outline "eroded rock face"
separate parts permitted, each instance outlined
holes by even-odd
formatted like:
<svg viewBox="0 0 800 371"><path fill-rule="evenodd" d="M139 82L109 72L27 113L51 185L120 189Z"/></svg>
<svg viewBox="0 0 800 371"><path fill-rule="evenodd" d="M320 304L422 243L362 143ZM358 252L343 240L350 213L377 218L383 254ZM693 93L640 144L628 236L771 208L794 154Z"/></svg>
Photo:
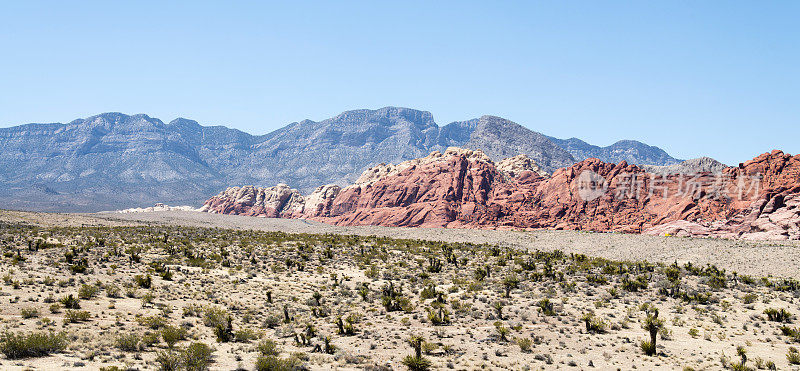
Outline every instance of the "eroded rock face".
<svg viewBox="0 0 800 371"><path fill-rule="evenodd" d="M302 217L305 205L305 199L298 190L290 188L283 183L273 187L263 188L250 186L236 187L229 188L208 200L199 210L203 212L268 217L275 218L280 217L287 218Z"/></svg>
<svg viewBox="0 0 800 371"><path fill-rule="evenodd" d="M522 174L525 171L530 171L535 173L540 176L545 177L549 175L546 171L542 170L534 161L524 154L504 159L500 161L496 165L498 171L510 177L515 178Z"/></svg>
<svg viewBox="0 0 800 371"><path fill-rule="evenodd" d="M305 215L325 215L329 213L333 201L341 191L341 187L332 183L331 185L320 186L313 191L309 196L305 197L305 201L302 213Z"/></svg>
<svg viewBox="0 0 800 371"><path fill-rule="evenodd" d="M226 213L288 217L306 217L340 225L367 225L480 228L542 228L682 235L754 239L800 239L800 156L792 156L779 151L764 154L737 167L726 168L718 173L655 175L625 161L614 165L592 158L559 170L546 178L531 160L519 156L495 163L481 151L448 148L444 153L434 152L428 156L394 165L380 165L366 171L355 184L342 189L319 187L312 195L301 200L299 193L281 209L274 208L275 203L259 202L259 193L250 188L233 188L208 201L203 209ZM261 200L284 199L264 194Z"/></svg>

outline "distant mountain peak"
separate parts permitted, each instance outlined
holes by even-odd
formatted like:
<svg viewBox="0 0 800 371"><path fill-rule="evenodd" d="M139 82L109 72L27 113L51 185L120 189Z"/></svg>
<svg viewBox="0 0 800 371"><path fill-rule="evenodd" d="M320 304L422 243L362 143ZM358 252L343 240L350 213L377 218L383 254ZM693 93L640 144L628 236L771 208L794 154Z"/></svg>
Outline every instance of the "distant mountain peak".
<svg viewBox="0 0 800 371"><path fill-rule="evenodd" d="M408 108L388 106L377 109L350 110L318 122L310 120L295 122L264 135L257 136L222 126L203 126L194 120L180 117L166 123L145 114L128 115L117 112L108 112L73 121L68 124L33 124L0 129L0 199L10 207L38 210L67 211L88 211L122 209L163 202L171 204L196 204L230 184L269 185L283 183L306 192L321 184L345 185L354 182L364 170L379 163L399 163L453 147L480 150L495 161L523 154L530 158L547 173L581 159L573 153L574 147L600 148L576 139L567 140L571 147L502 117L489 115L439 126L430 112ZM673 158L641 143L627 147L618 145L608 154L622 156L631 163L642 163L655 155L656 161ZM33 198L26 190L28 184L39 184L51 190Z"/></svg>
<svg viewBox="0 0 800 371"><path fill-rule="evenodd" d="M618 163L623 161L639 165L652 165L663 166L676 164L682 161L674 158L658 147L648 145L639 141L627 139L620 140L608 146L604 147L589 144L582 140L574 137L567 139L560 139L552 137L547 137L560 147L568 151L578 162L587 158L597 158L608 163Z"/></svg>
<svg viewBox="0 0 800 371"><path fill-rule="evenodd" d="M375 110L367 109L362 109L345 111L332 118L321 121L320 123L335 122L344 125L358 124L363 125L366 123L379 124L388 124L394 120L398 119L422 128L438 127L434 120L433 116L431 112L402 107L387 106ZM315 122L309 120L304 121Z"/></svg>

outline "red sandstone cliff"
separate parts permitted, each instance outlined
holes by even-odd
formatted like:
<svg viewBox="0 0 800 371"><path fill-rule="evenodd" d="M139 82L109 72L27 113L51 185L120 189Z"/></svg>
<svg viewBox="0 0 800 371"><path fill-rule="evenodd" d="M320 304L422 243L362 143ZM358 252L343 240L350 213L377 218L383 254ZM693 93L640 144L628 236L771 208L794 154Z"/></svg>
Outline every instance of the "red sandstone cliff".
<svg viewBox="0 0 800 371"><path fill-rule="evenodd" d="M426 157L394 165L379 165L365 172L356 183L343 189L333 186L322 186L306 198L285 186L267 188L233 187L207 201L202 211L236 214L294 218L305 217L340 225L365 225L488 228L543 228L656 233L768 239L800 239L800 156L791 156L778 151L763 154L737 167L726 168L719 174L704 173L694 176L677 175L657 176L627 163L610 164L592 158L558 170L549 177L523 156L494 163L481 152L452 148L443 154L435 152Z"/></svg>

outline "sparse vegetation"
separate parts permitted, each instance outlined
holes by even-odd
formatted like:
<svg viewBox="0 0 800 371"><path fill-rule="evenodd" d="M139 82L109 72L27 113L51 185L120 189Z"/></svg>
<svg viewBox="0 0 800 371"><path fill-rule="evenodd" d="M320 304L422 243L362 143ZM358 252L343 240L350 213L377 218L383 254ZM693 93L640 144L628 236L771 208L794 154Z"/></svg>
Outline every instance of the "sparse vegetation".
<svg viewBox="0 0 800 371"><path fill-rule="evenodd" d="M585 366L566 356L584 349L596 369L614 368L617 355L607 351L608 344L623 343L638 319L648 338L620 352L645 368L656 368L655 363L687 356L677 342L693 341L698 358L710 356L704 343L731 342L742 345L724 361L727 368L741 370L783 368L800 359L797 352L753 346L777 335L780 342L800 343L791 311L796 305L791 294L800 288L792 279L758 278L726 272L711 265L614 261L558 251L527 251L481 244L397 240L375 236L309 235L164 226L52 228L0 225L0 251L11 252L2 271L4 307L0 317L17 338L6 341L10 349L23 349L25 334L47 335L63 329L51 343L59 346L31 346L32 351L13 350L12 354L47 354L62 351L80 355L91 368L127 367L170 370L225 368L280 370L325 367L378 368L390 360L412 370L439 369L516 368L521 357L533 368L553 368L555 364ZM40 238L53 244L48 249L26 250L27 241ZM418 334L407 341L413 351L407 355L399 341L413 332ZM493 343L494 351L480 353L485 341ZM466 335L451 335L466 328ZM66 349L68 338L75 344Z"/></svg>
<svg viewBox="0 0 800 371"><path fill-rule="evenodd" d="M788 311L783 308L775 309L777 308L769 308L763 311L766 316L767 314L768 319L771 321L785 323L791 322L792 315Z"/></svg>
<svg viewBox="0 0 800 371"><path fill-rule="evenodd" d="M649 332L650 337L649 341L645 340L641 342L641 348L647 356L651 356L656 355L657 349L656 344L658 332L664 327L664 320L658 318L659 312L656 308L648 311L647 315L642 324L642 328Z"/></svg>
<svg viewBox="0 0 800 371"><path fill-rule="evenodd" d="M407 341L414 350L414 354L405 357L402 362L410 371L426 371L432 368L432 363L422 355L422 346L425 340L421 337L413 334Z"/></svg>
<svg viewBox="0 0 800 371"><path fill-rule="evenodd" d="M29 357L41 357L65 349L68 343L65 333L43 332L38 332L27 334L7 332L0 337L0 350L8 359L17 359Z"/></svg>

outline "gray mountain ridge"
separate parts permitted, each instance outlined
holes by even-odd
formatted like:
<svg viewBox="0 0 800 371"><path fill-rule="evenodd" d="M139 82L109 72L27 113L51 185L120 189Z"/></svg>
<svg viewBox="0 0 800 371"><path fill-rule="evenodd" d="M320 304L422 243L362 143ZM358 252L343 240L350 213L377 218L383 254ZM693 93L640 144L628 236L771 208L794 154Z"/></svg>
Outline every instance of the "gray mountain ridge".
<svg viewBox="0 0 800 371"><path fill-rule="evenodd" d="M285 183L306 193L320 185L334 183L344 186L354 181L363 170L378 163L395 163L427 155L434 150L442 151L450 146L480 149L496 160L524 153L549 172L588 157L561 142L499 117L490 116L438 126L429 112L397 107L386 107L376 110L352 110L319 122L308 120L293 123L264 135L253 135L223 126L203 126L193 120L178 118L166 124L160 120L143 114L106 113L66 123L30 124L0 129L0 198L5 208L45 211L70 211L89 212L151 205L157 202L197 205L227 186L250 184L264 186ZM670 165L679 162L658 148L631 141L627 148L624 142L608 153L615 155L623 154L626 161L639 164ZM611 158L603 152L597 156L605 161Z"/></svg>
<svg viewBox="0 0 800 371"><path fill-rule="evenodd" d="M663 166L653 165L640 165L643 169L651 173L660 174L694 174L703 172L718 173L722 172L728 166L710 157L701 157L698 158L687 160L677 164Z"/></svg>
<svg viewBox="0 0 800 371"><path fill-rule="evenodd" d="M603 147L589 144L577 138L559 139L552 137L546 137L559 146L566 150L576 159L597 158L605 162L616 163L623 161L640 165L649 165L664 166L675 165L683 162L683 160L675 159L660 148L654 146L650 146L641 142L633 140L621 140L609 146Z"/></svg>

